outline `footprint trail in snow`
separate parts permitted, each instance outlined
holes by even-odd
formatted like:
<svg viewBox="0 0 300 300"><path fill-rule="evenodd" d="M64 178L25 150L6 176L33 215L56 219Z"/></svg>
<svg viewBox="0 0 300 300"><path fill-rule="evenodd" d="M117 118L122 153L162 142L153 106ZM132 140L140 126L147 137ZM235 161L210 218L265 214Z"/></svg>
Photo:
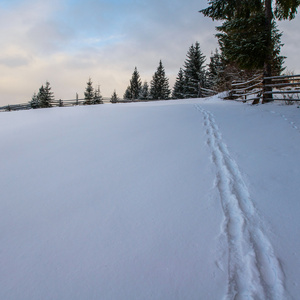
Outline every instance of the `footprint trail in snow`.
<svg viewBox="0 0 300 300"><path fill-rule="evenodd" d="M252 299L268 299L277 300L287 299L284 284L284 275L279 262L275 254L272 246L268 238L263 231L263 226L258 214L251 200L249 192L247 187L240 172L237 164L230 154L214 118L213 114L203 108L199 105L195 105L196 109L203 114L207 137L207 143L210 148L212 156L212 160L216 167L216 185L218 189L224 214L224 220L221 234L225 236L227 240L228 250L228 278L226 300L233 299L237 300Z"/></svg>

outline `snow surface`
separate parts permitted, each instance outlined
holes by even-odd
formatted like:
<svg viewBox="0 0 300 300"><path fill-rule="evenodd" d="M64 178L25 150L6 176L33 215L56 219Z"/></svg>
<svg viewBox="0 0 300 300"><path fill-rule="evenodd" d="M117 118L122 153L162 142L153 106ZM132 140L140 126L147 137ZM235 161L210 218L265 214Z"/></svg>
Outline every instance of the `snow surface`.
<svg viewBox="0 0 300 300"><path fill-rule="evenodd" d="M300 289L300 200L300 108L272 103L258 106L220 100L215 97L204 99L46 109L1 113L0 118L1 161L0 180L1 195L0 206L0 299L9 300L60 299L250 299L299 299Z"/></svg>

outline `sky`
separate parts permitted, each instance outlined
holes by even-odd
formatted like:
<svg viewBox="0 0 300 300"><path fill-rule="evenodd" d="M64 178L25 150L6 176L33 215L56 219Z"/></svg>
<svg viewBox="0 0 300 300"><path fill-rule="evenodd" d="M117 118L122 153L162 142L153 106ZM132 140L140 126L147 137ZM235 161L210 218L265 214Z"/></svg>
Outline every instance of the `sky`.
<svg viewBox="0 0 300 300"><path fill-rule="evenodd" d="M77 93L82 98L88 79L91 78L95 87L100 86L102 96L110 97L114 90L122 97L136 66L142 80L149 83L161 59L172 88L179 70L183 65L189 47L198 41L208 64L210 55L218 46L215 27L219 24L197 12L201 9L207 7L207 0L154 0L150 1L140 0L55 0L48 1L35 0L0 0L0 105L28 102L41 85L49 81L56 99L75 99ZM298 52L300 48L300 15L290 22L279 22L279 29L284 32L282 39L284 46L281 54L287 56L285 65L288 70L300 74L300 64Z"/></svg>

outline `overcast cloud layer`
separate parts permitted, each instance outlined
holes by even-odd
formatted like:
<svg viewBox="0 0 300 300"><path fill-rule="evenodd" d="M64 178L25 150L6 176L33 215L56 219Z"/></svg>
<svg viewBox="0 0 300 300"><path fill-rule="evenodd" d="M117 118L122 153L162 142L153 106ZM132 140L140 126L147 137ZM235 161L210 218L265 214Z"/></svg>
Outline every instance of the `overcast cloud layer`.
<svg viewBox="0 0 300 300"><path fill-rule="evenodd" d="M57 99L74 99L77 93L82 97L89 77L91 77L95 87L100 84L103 97L110 97L115 88L121 98L128 84L135 66L137 67L143 81L150 81L161 58L172 87L179 69L183 64L187 51L191 44L199 41L203 52L207 57L208 63L210 54L217 46L217 41L214 36L216 23L197 12L208 5L206 0L151 0L52 0L47 2L40 0L0 0L0 105L28 102L41 85L48 80ZM300 47L300 18L298 15L295 20L278 24L284 32L282 40L285 45L281 54L288 56L286 62L287 69L300 73L300 65L298 51Z"/></svg>

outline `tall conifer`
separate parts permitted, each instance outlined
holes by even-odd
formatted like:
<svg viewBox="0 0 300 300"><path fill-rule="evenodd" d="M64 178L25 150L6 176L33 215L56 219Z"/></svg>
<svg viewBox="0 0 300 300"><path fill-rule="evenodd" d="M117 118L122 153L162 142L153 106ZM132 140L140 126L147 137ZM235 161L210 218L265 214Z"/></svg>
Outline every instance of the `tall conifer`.
<svg viewBox="0 0 300 300"><path fill-rule="evenodd" d="M140 92L142 88L142 82L140 78L139 71L138 73L137 68L136 66L132 75L132 77L130 81L130 90L132 98L132 100L139 99Z"/></svg>
<svg viewBox="0 0 300 300"><path fill-rule="evenodd" d="M84 93L84 100L85 98L84 104L89 105L93 104L94 94L94 88L93 88L91 79L90 77L87 83L86 89Z"/></svg>
<svg viewBox="0 0 300 300"><path fill-rule="evenodd" d="M185 84L184 73L181 67L180 69L177 76L173 89L172 94L172 98L175 99L184 99L185 97Z"/></svg>
<svg viewBox="0 0 300 300"><path fill-rule="evenodd" d="M161 60L160 59L159 65L156 72L154 74L151 83L150 93L150 97L155 100L169 99L170 92L169 85L169 79L166 77L164 68Z"/></svg>
<svg viewBox="0 0 300 300"><path fill-rule="evenodd" d="M204 64L206 59L201 50L199 42L196 42L195 45L191 45L187 54L187 57L184 64L185 88L185 98L196 98L201 96L201 92L200 88L206 86L206 73Z"/></svg>

